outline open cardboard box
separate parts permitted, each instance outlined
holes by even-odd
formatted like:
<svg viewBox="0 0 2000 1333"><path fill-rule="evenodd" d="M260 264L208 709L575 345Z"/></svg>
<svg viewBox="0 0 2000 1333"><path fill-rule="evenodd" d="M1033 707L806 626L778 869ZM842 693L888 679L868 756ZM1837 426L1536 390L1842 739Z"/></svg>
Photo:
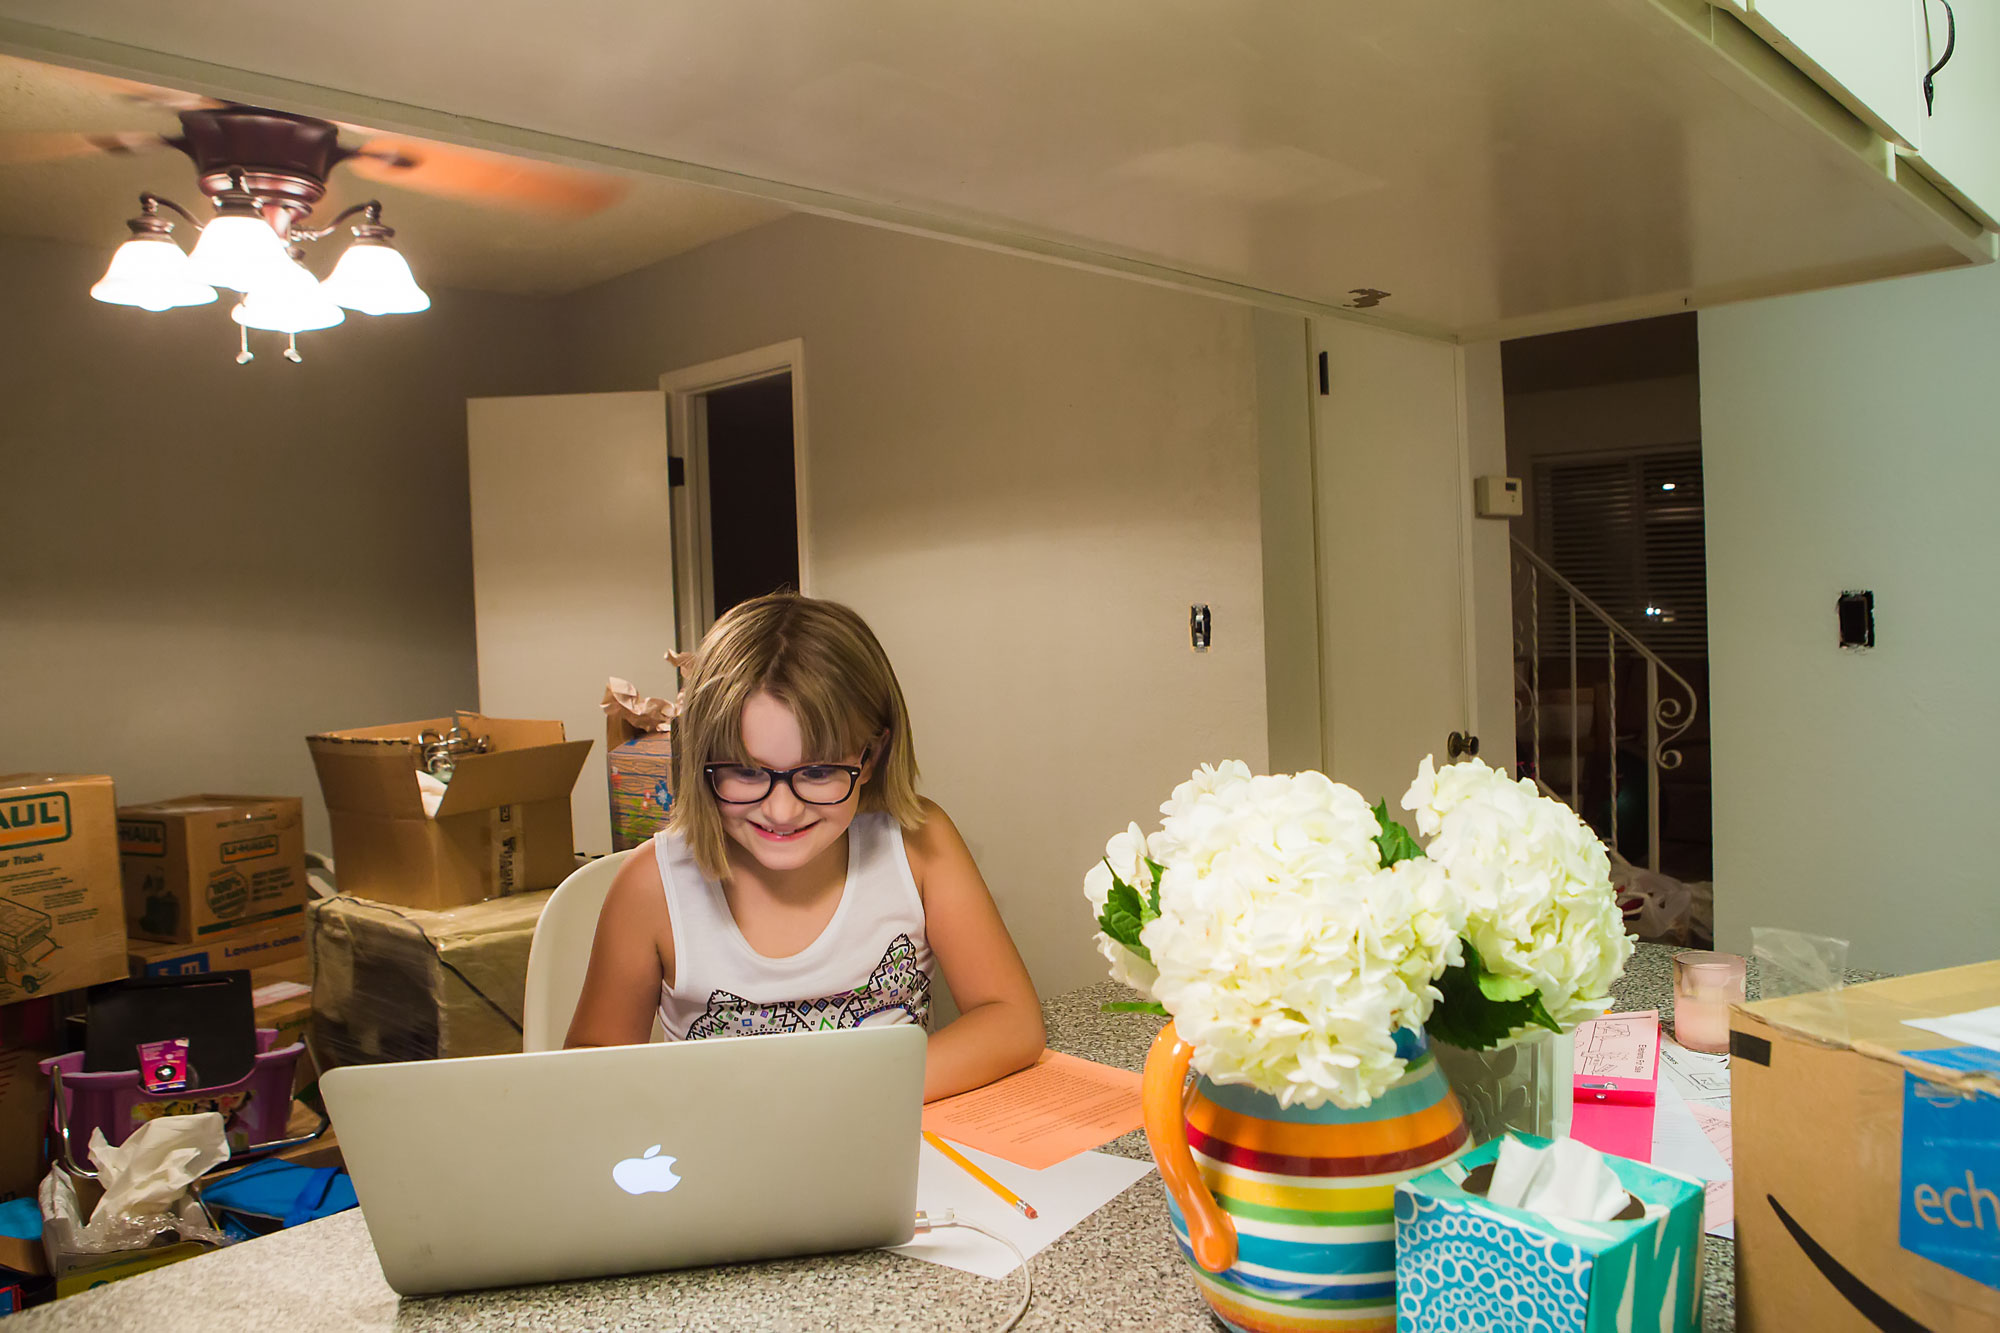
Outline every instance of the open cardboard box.
<svg viewBox="0 0 2000 1333"><path fill-rule="evenodd" d="M2000 1053L1907 1024L2000 1005L2000 962L1992 962L1736 1006L1731 1013L1731 1070L1736 1214L1738 1327L1748 1333L1866 1333L1889 1328L1959 1333L2000 1328Z"/></svg>
<svg viewBox="0 0 2000 1333"><path fill-rule="evenodd" d="M569 797L592 741L566 741L562 722L495 718L463 711L454 716L307 737L330 818L338 886L343 894L428 910L442 910L508 894L553 888L575 864ZM434 818L425 815L417 779L422 731L445 732L455 724L489 740L489 751L459 760Z"/></svg>

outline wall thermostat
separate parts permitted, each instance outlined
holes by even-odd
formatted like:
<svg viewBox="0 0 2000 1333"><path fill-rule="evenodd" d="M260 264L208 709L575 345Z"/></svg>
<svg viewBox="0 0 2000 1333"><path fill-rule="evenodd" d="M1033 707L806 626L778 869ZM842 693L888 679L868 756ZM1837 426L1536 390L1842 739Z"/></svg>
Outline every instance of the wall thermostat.
<svg viewBox="0 0 2000 1333"><path fill-rule="evenodd" d="M1517 517L1523 515L1523 493L1521 479L1513 477L1491 475L1476 478L1474 484L1475 512L1479 517Z"/></svg>

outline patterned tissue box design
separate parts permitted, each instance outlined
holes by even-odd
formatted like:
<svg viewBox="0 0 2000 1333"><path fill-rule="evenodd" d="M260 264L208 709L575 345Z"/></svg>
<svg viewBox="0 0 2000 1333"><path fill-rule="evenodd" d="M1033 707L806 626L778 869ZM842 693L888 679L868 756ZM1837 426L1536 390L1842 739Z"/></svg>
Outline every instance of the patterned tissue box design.
<svg viewBox="0 0 2000 1333"><path fill-rule="evenodd" d="M1699 1329L1703 1191L1701 1183L1612 1155L1604 1158L1644 1213L1633 1220L1596 1222L1549 1218L1537 1213L1498 1205L1465 1188L1467 1177L1498 1158L1498 1139L1453 1162L1402 1183L1395 1192L1397 1333L1471 1333L1500 1329L1531 1333L1690 1333ZM1549 1141L1520 1133L1512 1136L1533 1147L1546 1147Z"/></svg>

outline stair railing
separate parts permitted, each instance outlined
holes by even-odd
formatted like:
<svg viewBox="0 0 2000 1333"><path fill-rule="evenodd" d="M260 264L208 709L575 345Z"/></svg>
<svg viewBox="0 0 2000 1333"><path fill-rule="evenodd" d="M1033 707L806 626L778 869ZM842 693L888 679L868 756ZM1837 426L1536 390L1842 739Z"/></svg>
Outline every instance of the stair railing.
<svg viewBox="0 0 2000 1333"><path fill-rule="evenodd" d="M1518 538L1512 540L1517 725L1526 728L1531 738L1535 782L1561 799L1566 798L1543 779L1542 596L1545 584L1563 630L1557 647L1567 651L1568 804L1582 813L1582 767L1578 661L1584 635L1603 635L1607 677L1607 769L1609 777L1609 844L1615 853L1618 845L1617 696L1618 655L1622 647L1638 658L1646 674L1646 719L1648 868L1658 872L1661 864L1660 776L1681 766L1684 756L1676 744L1694 721L1699 705L1695 687L1635 634ZM1579 612L1588 622L1579 627Z"/></svg>

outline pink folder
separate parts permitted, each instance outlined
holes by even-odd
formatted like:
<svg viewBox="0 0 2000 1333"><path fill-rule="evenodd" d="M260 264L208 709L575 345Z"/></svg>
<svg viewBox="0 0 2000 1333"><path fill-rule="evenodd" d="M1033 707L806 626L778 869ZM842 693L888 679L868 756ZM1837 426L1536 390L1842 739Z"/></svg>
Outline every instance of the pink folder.
<svg viewBox="0 0 2000 1333"><path fill-rule="evenodd" d="M1576 1140L1601 1151L1643 1162L1650 1161L1657 1089L1659 1045L1658 1010L1610 1014L1580 1025L1575 1033L1574 1110L1571 1134Z"/></svg>

